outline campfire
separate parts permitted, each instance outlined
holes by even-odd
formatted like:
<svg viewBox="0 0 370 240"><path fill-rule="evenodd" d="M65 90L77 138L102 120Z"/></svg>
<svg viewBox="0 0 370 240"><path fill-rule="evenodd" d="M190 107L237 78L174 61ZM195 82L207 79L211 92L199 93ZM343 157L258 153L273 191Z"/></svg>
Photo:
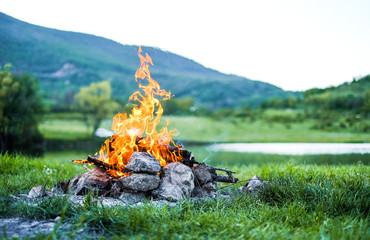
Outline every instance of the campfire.
<svg viewBox="0 0 370 240"><path fill-rule="evenodd" d="M119 178L130 174L126 167L131 156L134 152L146 152L152 154L160 163L162 167L172 162L178 162L182 160L190 160L190 152L182 150L180 145L176 145L172 139L177 133L173 130L169 131L167 127L169 123L158 132L157 128L163 113L163 109L159 97L163 100L169 100L171 96L171 92L161 89L159 84L150 76L149 66L153 65L152 60L148 54L144 57L142 54L141 46L139 49L138 54L141 62L140 67L135 74L135 79L138 83L142 91L137 91L132 94L129 99L139 102L139 105L135 105L130 115L119 113L113 117L112 131L114 129L114 135L107 139L97 155L94 157L89 157L85 160L74 160L75 163L86 163L105 168L109 175L115 178ZM148 84L142 83L142 80L146 80Z"/></svg>
<svg viewBox="0 0 370 240"><path fill-rule="evenodd" d="M94 165L94 169L85 168L89 171L80 174L68 181L59 183L49 191L45 191L42 187L36 187L31 190L29 197L38 197L46 193L48 195L69 193L73 195L83 195L92 190L100 196L117 197L126 201L138 202L145 198L160 199L175 201L189 197L215 197L217 188L217 182L237 183L238 179L233 177L233 172L227 169L213 167L196 161L191 152L183 149L181 145L176 145L172 138L177 135L176 130L168 130L168 120L166 126L157 131L163 112L162 106L159 98L165 101L170 99L172 93L162 89L159 84L150 75L149 66L153 65L152 60L147 53L144 57L140 46L138 53L141 62L140 67L136 72L135 77L141 90L134 92L128 100L139 102L134 107L130 115L119 113L114 116L112 127L114 134L106 140L98 153L83 160L71 160L75 163ZM219 175L216 171L224 171L227 175Z"/></svg>

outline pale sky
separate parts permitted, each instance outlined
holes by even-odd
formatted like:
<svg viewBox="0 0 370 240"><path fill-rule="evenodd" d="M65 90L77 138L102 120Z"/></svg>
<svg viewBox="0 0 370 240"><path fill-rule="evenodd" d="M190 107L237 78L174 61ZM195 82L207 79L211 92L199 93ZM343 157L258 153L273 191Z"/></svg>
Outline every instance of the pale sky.
<svg viewBox="0 0 370 240"><path fill-rule="evenodd" d="M157 47L190 58L207 67L226 73L230 73L271 83L286 90L304 90L315 87L328 87L370 74L370 0L311 0L307 1L301 0L244 0L210 1L206 0L166 1L143 0L139 1L111 0L100 1L90 0L65 0L61 1L45 0L3 0L0 6L0 12L30 23L56 29L88 33L111 39L123 44L138 45Z"/></svg>

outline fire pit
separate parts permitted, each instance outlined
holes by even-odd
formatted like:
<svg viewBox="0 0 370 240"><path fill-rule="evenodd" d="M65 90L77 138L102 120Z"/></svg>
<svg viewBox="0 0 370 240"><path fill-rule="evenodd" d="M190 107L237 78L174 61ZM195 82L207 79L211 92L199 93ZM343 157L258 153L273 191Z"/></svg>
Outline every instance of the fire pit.
<svg viewBox="0 0 370 240"><path fill-rule="evenodd" d="M214 197L217 189L217 182L237 183L238 179L233 177L233 172L226 169L213 167L196 161L191 152L183 149L181 145L176 145L172 138L177 135L176 130L168 130L168 120L166 126L157 131L163 110L159 97L167 101L171 96L171 92L161 89L158 83L150 75L149 66L153 64L149 54L143 56L141 48L139 48L138 55L141 61L140 67L135 74L135 78L141 90L133 93L128 100L137 102L130 115L119 113L114 116L112 127L114 134L106 140L104 144L95 156L90 156L82 160L71 160L75 163L94 165L92 170L86 167L88 171L80 174L68 181L57 184L48 194L62 193L61 194L83 195L90 191L100 196L117 197L129 201L138 202L145 198L160 199L171 201L177 201L184 198L193 197ZM39 189L34 189L29 192L36 196L44 193ZM228 175L218 175L217 171L224 171ZM144 85L141 81L145 79L148 83Z"/></svg>

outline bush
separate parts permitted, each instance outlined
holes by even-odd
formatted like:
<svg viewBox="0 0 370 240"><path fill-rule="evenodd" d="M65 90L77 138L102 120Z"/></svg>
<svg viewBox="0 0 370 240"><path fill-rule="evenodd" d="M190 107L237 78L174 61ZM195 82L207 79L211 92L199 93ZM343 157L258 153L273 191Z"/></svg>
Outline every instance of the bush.
<svg viewBox="0 0 370 240"><path fill-rule="evenodd" d="M35 78L28 75L24 75L20 76L14 75L6 68L0 72L0 152L20 152L33 155L41 155L43 152L43 139L38 129L38 123L44 111L41 97L38 92L39 88L38 80Z"/></svg>

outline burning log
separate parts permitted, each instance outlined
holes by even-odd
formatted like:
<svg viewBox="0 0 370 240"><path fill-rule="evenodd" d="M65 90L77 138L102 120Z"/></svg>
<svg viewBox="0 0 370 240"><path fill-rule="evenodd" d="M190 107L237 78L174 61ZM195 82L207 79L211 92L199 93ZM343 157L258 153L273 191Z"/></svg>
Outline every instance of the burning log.
<svg viewBox="0 0 370 240"><path fill-rule="evenodd" d="M191 156L192 153L189 151L181 149L182 146L172 147L164 145L160 145L160 151L163 152L163 157L167 154L173 155L179 159L183 159L180 161L187 165L192 165L197 162ZM81 160L72 160L72 162L80 164L89 164L94 165L103 169L107 171L112 170L117 171L123 173L128 173L132 172L131 169L126 169L127 165L122 167L118 167L115 165L108 162L103 161L96 157L93 157L89 155L87 159ZM138 152L148 152L143 142L150 141L150 139L145 137L136 137L135 143L138 148ZM112 144L115 140L114 136L111 142L109 142L109 146L110 151L114 151Z"/></svg>
<svg viewBox="0 0 370 240"><path fill-rule="evenodd" d="M108 170L112 169L120 171L125 173L129 173L131 171L126 170L123 166L123 168L118 168L113 165L109 163L104 162L94 157L91 157L89 154L87 158L88 159L80 160L72 160L72 162L80 164L85 164L83 163L90 164L91 164L101 168L107 171Z"/></svg>

